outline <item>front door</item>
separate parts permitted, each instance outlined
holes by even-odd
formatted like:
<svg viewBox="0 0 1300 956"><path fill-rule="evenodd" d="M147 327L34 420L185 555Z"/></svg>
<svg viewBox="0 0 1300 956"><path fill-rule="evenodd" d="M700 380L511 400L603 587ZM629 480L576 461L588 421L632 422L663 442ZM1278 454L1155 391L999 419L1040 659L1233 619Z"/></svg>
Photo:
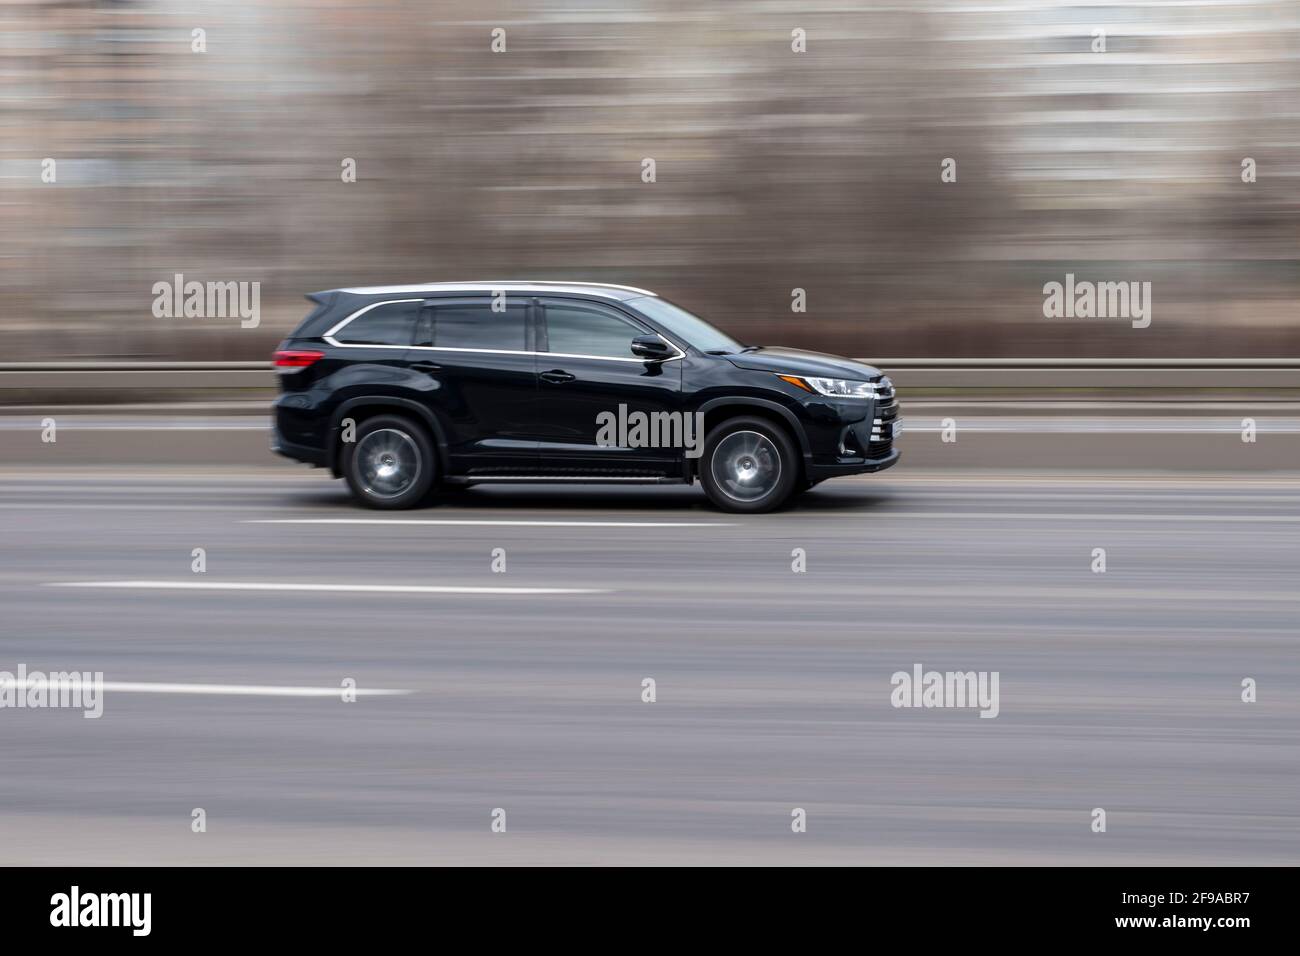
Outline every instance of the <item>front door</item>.
<svg viewBox="0 0 1300 956"><path fill-rule="evenodd" d="M539 298L538 303L537 343L539 451L541 474L588 476L680 476L684 440L695 437L692 431L682 432L681 412L681 362L676 359L648 360L634 355L630 346L635 337L651 333L628 315L610 306L577 299Z"/></svg>

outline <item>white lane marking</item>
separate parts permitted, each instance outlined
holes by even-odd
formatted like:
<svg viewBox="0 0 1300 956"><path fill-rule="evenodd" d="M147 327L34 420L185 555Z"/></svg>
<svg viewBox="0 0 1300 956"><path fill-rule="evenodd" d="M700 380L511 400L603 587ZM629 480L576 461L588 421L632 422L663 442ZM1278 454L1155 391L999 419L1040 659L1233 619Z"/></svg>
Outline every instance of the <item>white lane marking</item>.
<svg viewBox="0 0 1300 956"><path fill-rule="evenodd" d="M112 581L69 582L49 582L46 586L59 587L137 589L208 590L338 592L359 593L537 595L609 593L607 589L544 587L494 587L403 585L379 585L251 582L199 582L144 580L118 580Z"/></svg>
<svg viewBox="0 0 1300 956"><path fill-rule="evenodd" d="M1217 416L1180 416L1176 418L1162 418L1156 415L1149 418L1097 418L1093 416L1030 416L1023 418L1007 415L956 415L965 431L999 434L1233 434L1242 432L1242 419ZM922 415L904 415L903 434L943 432L943 420ZM1295 434L1300 431L1300 419L1259 417L1258 431L1273 434Z"/></svg>
<svg viewBox="0 0 1300 956"><path fill-rule="evenodd" d="M1121 512L1105 513L1056 513L1027 511L1013 512L891 511L887 512L864 511L821 513L815 517L852 517L874 520L884 518L970 519L975 518L1000 520L1034 518L1065 520L1130 520L1182 522L1244 522L1289 523L1300 522L1300 515L1198 515L1176 514L1146 514Z"/></svg>
<svg viewBox="0 0 1300 956"><path fill-rule="evenodd" d="M1100 491L1094 493L1039 491L1034 493L1035 500L1062 500L1075 501L1086 497L1100 502L1121 501L1142 501L1149 502L1170 499L1155 491L1129 493ZM1008 499L1018 501L1025 501L1025 493L1021 491L996 491L984 489L976 491L948 491L928 489L918 495L917 500L930 501L969 500L984 501ZM1300 503L1300 494L1274 495L1259 494L1241 495L1218 494L1193 490L1180 492L1177 501L1183 502L1188 500L1222 502L1287 502Z"/></svg>
<svg viewBox="0 0 1300 956"><path fill-rule="evenodd" d="M963 415L956 409L951 417L960 417L963 431L1002 434L1046 434L1069 433L1096 434L1234 434L1240 432L1241 418L1219 415L1139 416L1053 415L1009 416L972 413ZM270 433L270 420L175 420L157 419L137 421L115 420L102 421L84 417L60 419L60 429L69 432L238 432L253 431ZM904 433L937 433L943 431L941 418L934 414L931 406L904 404ZM1247 409L1246 413L1253 411L1261 433L1290 435L1300 433L1300 419ZM38 419L0 417L0 431L34 431L40 428ZM906 414L910 408L925 408L930 414Z"/></svg>
<svg viewBox="0 0 1300 956"><path fill-rule="evenodd" d="M181 511L194 513L200 510L205 513L228 511L241 511L246 513L251 509L247 506L223 505L203 505L201 509L192 504L180 504L122 503L118 502L99 504L67 503L7 502L0 504L0 509L34 511Z"/></svg>
<svg viewBox="0 0 1300 956"><path fill-rule="evenodd" d="M268 430L266 426L248 425L168 425L164 424L152 425L122 425L60 424L59 429L66 432L145 432L168 431L201 432L229 432L252 431L264 432ZM0 430L14 430L1 426Z"/></svg>
<svg viewBox="0 0 1300 956"><path fill-rule="evenodd" d="M298 518L294 519L249 519L241 523L352 525L424 525L447 526L586 527L644 527L659 528L720 527L733 526L731 522L705 522L591 521L569 520L507 520L485 519L393 519L371 518Z"/></svg>
<svg viewBox="0 0 1300 956"><path fill-rule="evenodd" d="M186 420L159 420L132 422L117 420L101 420L67 417L59 419L59 430L70 432L132 432L177 431L197 432L214 431L254 431L269 432L270 426L269 420L261 422L245 420L240 421ZM24 420L0 418L0 431L30 431L39 430L39 424L34 420Z"/></svg>
<svg viewBox="0 0 1300 956"><path fill-rule="evenodd" d="M278 686L274 685L235 685L149 682L116 682L106 681L102 683L102 690L118 693L134 693L307 697L340 697L346 688L338 687ZM405 695L412 693L409 689L359 688L347 689L349 693L358 696L382 696ZM48 679L28 678L22 682L13 681L9 684L18 690L35 689L59 689L59 684Z"/></svg>
<svg viewBox="0 0 1300 956"><path fill-rule="evenodd" d="M1103 600L1110 607L1150 601L1167 601L1179 603L1251 601L1295 604L1300 601L1300 593L1293 591L1257 591L1246 588L1236 590L1182 589L1175 587L1106 587L1101 591L1095 586L1020 585L1016 586L953 586L946 584L929 585L889 585L857 587L849 593L828 588L818 594L830 600L859 596L871 600L873 605L891 606L917 600L920 607L935 603L955 604L972 600L978 605L980 601L1080 601L1090 604Z"/></svg>

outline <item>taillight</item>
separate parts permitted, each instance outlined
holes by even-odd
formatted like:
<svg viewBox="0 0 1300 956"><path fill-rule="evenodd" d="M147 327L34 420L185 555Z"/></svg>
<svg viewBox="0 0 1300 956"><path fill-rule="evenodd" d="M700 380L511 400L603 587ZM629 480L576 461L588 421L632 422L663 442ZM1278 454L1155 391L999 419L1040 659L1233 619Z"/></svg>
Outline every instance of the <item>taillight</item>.
<svg viewBox="0 0 1300 956"><path fill-rule="evenodd" d="M308 367L324 357L324 352L309 350L279 350L274 353L274 365L278 368L285 368L296 369Z"/></svg>

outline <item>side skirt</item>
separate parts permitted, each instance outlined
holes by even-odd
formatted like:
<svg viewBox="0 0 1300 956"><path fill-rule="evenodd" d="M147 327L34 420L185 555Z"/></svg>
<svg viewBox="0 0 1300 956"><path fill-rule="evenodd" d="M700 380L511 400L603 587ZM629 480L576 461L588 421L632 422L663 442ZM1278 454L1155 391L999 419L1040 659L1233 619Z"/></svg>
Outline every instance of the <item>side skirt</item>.
<svg viewBox="0 0 1300 956"><path fill-rule="evenodd" d="M576 484L672 484L676 485L691 484L690 480L680 477L606 476L509 475L483 475L463 476L450 475L441 479L448 484L464 485L494 483L553 483Z"/></svg>

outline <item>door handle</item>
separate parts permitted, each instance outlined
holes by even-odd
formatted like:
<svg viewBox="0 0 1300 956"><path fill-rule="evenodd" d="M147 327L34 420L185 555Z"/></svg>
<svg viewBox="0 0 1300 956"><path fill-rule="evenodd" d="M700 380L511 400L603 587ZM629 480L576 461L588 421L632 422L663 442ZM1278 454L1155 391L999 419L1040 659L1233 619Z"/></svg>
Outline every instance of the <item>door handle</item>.
<svg viewBox="0 0 1300 956"><path fill-rule="evenodd" d="M412 364L410 368L415 371L425 373L430 373L441 370L441 366L431 362L425 361L421 361Z"/></svg>
<svg viewBox="0 0 1300 956"><path fill-rule="evenodd" d="M561 384L574 381L577 376L562 370L551 370L540 374L540 379L546 382L554 384Z"/></svg>

